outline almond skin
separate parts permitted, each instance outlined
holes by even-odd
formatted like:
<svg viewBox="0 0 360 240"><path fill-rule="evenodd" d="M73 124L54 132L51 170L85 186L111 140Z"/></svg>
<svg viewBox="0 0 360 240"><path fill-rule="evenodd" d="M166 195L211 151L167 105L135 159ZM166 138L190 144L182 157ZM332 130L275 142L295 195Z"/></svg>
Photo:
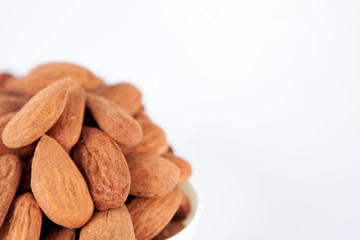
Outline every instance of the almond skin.
<svg viewBox="0 0 360 240"><path fill-rule="evenodd" d="M47 86L57 81L62 78L69 77L75 82L79 84L86 90L91 90L104 83L96 77L88 70L80 66L74 64L66 63L50 63L48 64L41 65L35 68L26 76L25 80L28 92L31 96L35 94Z"/></svg>
<svg viewBox="0 0 360 240"><path fill-rule="evenodd" d="M16 78L8 74L0 74L0 92L5 93L24 94L26 95L27 93L26 87L25 80L24 78Z"/></svg>
<svg viewBox="0 0 360 240"><path fill-rule="evenodd" d="M9 155L2 155L0 158L0 216L0 227L3 222L10 207L12 201L15 195L20 181L21 175L21 161L17 156L8 154Z"/></svg>
<svg viewBox="0 0 360 240"><path fill-rule="evenodd" d="M36 144L36 142L26 146L18 148L9 148L4 145L2 139L2 133L5 127L10 120L15 116L16 112L12 112L14 113L9 113L1 117L0 118L0 155L9 154L13 154L18 156L22 159L26 159L30 158L33 154L35 150Z"/></svg>
<svg viewBox="0 0 360 240"><path fill-rule="evenodd" d="M79 139L81 132L83 122L85 106L85 92L81 86L75 83L70 86L69 89L68 99L64 110L59 119L51 129L46 133L55 139L66 151L70 151L71 148L76 144Z"/></svg>
<svg viewBox="0 0 360 240"><path fill-rule="evenodd" d="M126 111L119 106L107 99L101 96L91 93L87 93L86 98L86 104L92 115L99 126L105 133L111 137L116 141L123 146L133 146L137 144L141 141L143 135L141 127L139 123Z"/></svg>
<svg viewBox="0 0 360 240"><path fill-rule="evenodd" d="M169 238L175 235L185 228L184 224L179 220L172 220L155 238L152 239L155 240L164 240Z"/></svg>
<svg viewBox="0 0 360 240"><path fill-rule="evenodd" d="M103 96L108 99L117 104L124 109L129 113L133 115L138 112L141 108L141 101L142 95L140 91L134 86L132 84L126 83L120 83L115 85L109 86L103 86L97 89L96 93Z"/></svg>
<svg viewBox="0 0 360 240"><path fill-rule="evenodd" d="M64 227L71 228L77 228L83 226L91 218L94 207L92 199L85 181L83 177L72 160L61 146L51 137L44 135L40 140L36 148L32 163L31 182L32 191L40 207L47 217L55 223Z"/></svg>
<svg viewBox="0 0 360 240"><path fill-rule="evenodd" d="M82 131L81 138L73 150L73 157L74 161L82 173L89 187L90 192L94 200L96 209L101 210L106 210L112 208L118 207L124 203L130 191L130 173L125 159L118 145L104 133L100 130L95 128L84 127Z"/></svg>
<svg viewBox="0 0 360 240"><path fill-rule="evenodd" d="M135 196L146 197L157 197L166 195L172 191L176 186L178 184L180 172L179 168L177 166L166 159L160 157L154 156L141 155L137 156L131 156L127 158L129 168L131 177L131 181L130 194Z"/></svg>
<svg viewBox="0 0 360 240"><path fill-rule="evenodd" d="M80 240L109 240L118 239L131 240L135 240L135 238L132 221L130 215L126 206L122 205L120 207L108 210L107 211L95 212L91 220L81 229L80 236Z"/></svg>
<svg viewBox="0 0 360 240"><path fill-rule="evenodd" d="M11 112L18 111L28 100L28 98L24 96L22 96L11 94L0 94L0 116L6 115L6 114Z"/></svg>
<svg viewBox="0 0 360 240"><path fill-rule="evenodd" d="M75 240L76 238L76 233L75 229L66 228L59 226L55 226L41 239L46 240Z"/></svg>
<svg viewBox="0 0 360 240"><path fill-rule="evenodd" d="M137 197L131 201L128 205L128 207L133 223L136 239L151 239L161 232L170 221L174 215L179 206L182 199L182 192L177 188L172 192L166 196L155 198L147 198Z"/></svg>
<svg viewBox="0 0 360 240"><path fill-rule="evenodd" d="M180 170L180 174L179 183L183 183L187 181L188 180L190 176L192 171L191 166L187 161L183 159L173 155L172 153L167 153L162 156L175 164L177 165Z"/></svg>
<svg viewBox="0 0 360 240"><path fill-rule="evenodd" d="M16 114L7 124L4 129L2 134L2 138L4 145L10 148L19 148L30 144L47 132L55 123L59 118L65 107L68 96L68 88L71 81L67 78L52 84L41 91L29 100Z"/></svg>
<svg viewBox="0 0 360 240"><path fill-rule="evenodd" d="M6 218L3 225L0 230L0 239L5 240L37 240L40 238L42 221L42 213L36 201L31 193L24 193L24 194L17 196L14 200L9 211L9 213Z"/></svg>
<svg viewBox="0 0 360 240"><path fill-rule="evenodd" d="M147 119L139 119L138 123L139 122L142 128L143 132L143 137L140 143L135 146L131 147L122 147L124 155L154 155L159 156L163 154L167 151L169 147L167 141L166 136L163 130L158 126Z"/></svg>

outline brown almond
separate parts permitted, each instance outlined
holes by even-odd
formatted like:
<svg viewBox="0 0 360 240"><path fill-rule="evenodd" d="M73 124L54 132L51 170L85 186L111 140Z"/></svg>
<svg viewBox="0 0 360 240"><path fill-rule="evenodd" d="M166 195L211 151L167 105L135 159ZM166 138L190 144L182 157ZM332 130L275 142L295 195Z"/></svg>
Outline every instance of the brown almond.
<svg viewBox="0 0 360 240"><path fill-rule="evenodd" d="M46 133L55 139L66 151L70 151L71 148L76 144L79 139L81 132L84 115L85 105L85 92L81 86L75 83L70 86L69 89L68 99L64 110L59 119L51 129Z"/></svg>
<svg viewBox="0 0 360 240"><path fill-rule="evenodd" d="M9 74L0 74L0 92L4 93L23 94L27 94L26 86L24 78L16 78L12 76Z"/></svg>
<svg viewBox="0 0 360 240"><path fill-rule="evenodd" d="M12 201L15 195L20 181L21 173L21 161L17 156L8 154L9 155L2 155L0 158L0 227L3 222L10 207Z"/></svg>
<svg viewBox="0 0 360 240"><path fill-rule="evenodd" d="M57 81L62 78L69 77L75 82L79 84L86 90L90 90L95 88L103 83L88 70L80 66L74 64L66 63L50 63L48 64L41 65L35 68L27 75L25 79L27 87L28 93L32 95L38 92L47 86Z"/></svg>
<svg viewBox="0 0 360 240"><path fill-rule="evenodd" d="M46 240L75 240L76 238L76 233L75 229L66 228L59 226L55 226L41 239Z"/></svg>
<svg viewBox="0 0 360 240"><path fill-rule="evenodd" d="M118 239L131 240L135 240L135 238L132 221L126 205L119 206L121 207L99 212L95 212L93 216L89 222L81 229L80 236L80 240L109 240Z"/></svg>
<svg viewBox="0 0 360 240"><path fill-rule="evenodd" d="M131 201L128 205L128 207L132 220L134 226L135 236L138 239L151 239L161 232L170 221L174 215L179 206L182 199L182 192L177 188L172 192L166 196L155 198L147 198L137 197Z"/></svg>
<svg viewBox="0 0 360 240"><path fill-rule="evenodd" d="M65 107L68 96L68 89L70 82L69 78L56 82L50 85L31 98L16 114L7 124L4 129L2 134L2 138L4 145L10 148L19 148L30 144L39 138L51 128L59 118Z"/></svg>
<svg viewBox="0 0 360 240"><path fill-rule="evenodd" d="M185 225L179 220L172 220L155 238L152 239L155 240L164 240L169 238L175 235L185 228Z"/></svg>
<svg viewBox="0 0 360 240"><path fill-rule="evenodd" d="M40 140L36 148L32 163L31 182L32 191L40 207L47 217L55 223L64 227L71 228L77 228L83 226L91 218L94 207L92 199L85 181L75 164L62 147L51 137L44 135Z"/></svg>
<svg viewBox="0 0 360 240"><path fill-rule="evenodd" d="M36 146L36 142L26 146L18 148L9 148L4 145L2 139L2 134L5 127L10 120L15 116L16 112L12 112L14 113L9 113L1 117L0 118L0 155L9 154L13 154L18 156L22 159L27 159L33 155Z"/></svg>
<svg viewBox="0 0 360 240"><path fill-rule="evenodd" d="M141 141L142 136L142 130L140 124L126 111L119 106L104 97L91 93L87 93L86 98L86 104L92 115L99 126L105 133L111 137L120 144L124 146L133 146L137 144Z"/></svg>
<svg viewBox="0 0 360 240"><path fill-rule="evenodd" d="M137 122L139 122L142 128L143 132L143 137L140 143L135 146L131 147L122 147L124 155L144 155L142 154L150 155L154 155L159 156L163 154L167 151L169 147L167 141L166 136L163 130L158 126L150 121L146 119L141 119Z"/></svg>
<svg viewBox="0 0 360 240"><path fill-rule="evenodd" d="M95 128L84 127L82 131L80 140L74 148L73 151L73 157L74 161L82 173L88 185L91 194L94 200L96 209L101 210L106 210L112 208L118 207L124 203L130 191L130 173L125 159L118 145L104 133L100 130Z"/></svg>
<svg viewBox="0 0 360 240"><path fill-rule="evenodd" d="M0 88L3 88L4 83L9 79L14 77L10 74L8 73L0 73Z"/></svg>
<svg viewBox="0 0 360 240"><path fill-rule="evenodd" d="M17 111L28 101L28 97L18 95L10 94L0 94L0 116L6 115L8 113L12 112Z"/></svg>
<svg viewBox="0 0 360 240"><path fill-rule="evenodd" d="M177 166L166 159L156 156L140 155L138 156L131 156L127 158L129 168L131 177L131 181L130 194L133 195L143 197L157 197L166 195L172 191L176 186L178 184L180 172L179 168Z"/></svg>
<svg viewBox="0 0 360 240"><path fill-rule="evenodd" d="M171 154L166 154L162 156L172 162L176 165L177 165L180 170L180 174L179 183L181 183L186 182L189 178L191 174L192 171L191 166L187 161L179 157L175 156Z"/></svg>
<svg viewBox="0 0 360 240"><path fill-rule="evenodd" d="M132 115L133 115L138 112L141 108L141 101L142 95L140 91L134 86L132 84L126 83L120 83L118 84L109 86L105 86L101 87L96 90L96 93L101 95L115 103L127 111Z"/></svg>
<svg viewBox="0 0 360 240"><path fill-rule="evenodd" d="M183 191L183 195L181 203L178 210L177 211L175 215L175 217L180 218L185 218L190 212L190 204L188 198L184 192Z"/></svg>
<svg viewBox="0 0 360 240"><path fill-rule="evenodd" d="M31 193L25 193L18 196L14 199L8 214L5 220L3 225L0 230L0 239L5 240L37 240L40 238L42 221L42 213L36 201Z"/></svg>

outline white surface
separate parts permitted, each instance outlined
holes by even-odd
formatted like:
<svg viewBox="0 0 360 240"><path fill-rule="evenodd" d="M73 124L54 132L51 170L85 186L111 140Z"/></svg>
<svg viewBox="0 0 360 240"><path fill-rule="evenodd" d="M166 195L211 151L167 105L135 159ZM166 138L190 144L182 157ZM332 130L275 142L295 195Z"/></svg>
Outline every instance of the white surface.
<svg viewBox="0 0 360 240"><path fill-rule="evenodd" d="M110 82L125 80L133 81L144 93L144 101L150 114L166 131L177 152L193 164L194 172L192 180L204 200L204 210L194 239L249 239L253 240L336 239L360 239L360 66L360 2L355 0L299 1L277 0L225 1L96 1L34 1L16 0L12 1L0 1L0 69L23 74L39 63L55 60L71 61L84 65Z"/></svg>

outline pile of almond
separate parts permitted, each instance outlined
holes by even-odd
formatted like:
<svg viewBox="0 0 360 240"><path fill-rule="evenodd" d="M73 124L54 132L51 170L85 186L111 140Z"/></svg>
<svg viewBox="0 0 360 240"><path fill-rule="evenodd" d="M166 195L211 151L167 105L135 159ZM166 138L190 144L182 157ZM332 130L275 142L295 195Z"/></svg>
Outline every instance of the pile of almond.
<svg viewBox="0 0 360 240"><path fill-rule="evenodd" d="M168 144L164 131L148 117L142 105L142 93L131 84L121 83L109 86L85 68L70 63L52 63L39 66L23 78L16 78L8 74L0 74L0 239L7 240L58 239L64 240L77 239L83 240L92 239L106 240L111 239L166 239L176 234L184 228L182 221L189 213L190 209L188 198L180 189L178 185L187 181L191 173L191 166L184 160L176 156Z"/></svg>

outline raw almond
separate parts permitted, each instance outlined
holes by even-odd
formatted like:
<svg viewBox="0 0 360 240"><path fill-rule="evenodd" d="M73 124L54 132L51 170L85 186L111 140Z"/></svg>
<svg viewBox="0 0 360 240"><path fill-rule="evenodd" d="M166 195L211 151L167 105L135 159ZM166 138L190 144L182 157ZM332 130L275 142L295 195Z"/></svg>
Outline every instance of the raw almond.
<svg viewBox="0 0 360 240"><path fill-rule="evenodd" d="M75 82L79 84L86 90L90 90L95 88L103 83L88 70L80 66L74 64L66 63L50 63L39 66L34 69L27 75L25 79L27 87L28 93L32 95L40 91L40 90L62 78L69 77Z"/></svg>
<svg viewBox="0 0 360 240"><path fill-rule="evenodd" d="M175 215L175 217L180 218L185 218L190 212L190 204L188 198L184 192L183 191L183 195L181 203L178 210L177 211Z"/></svg>
<svg viewBox="0 0 360 240"><path fill-rule="evenodd" d="M172 220L155 238L152 239L155 240L164 240L169 238L175 235L185 228L184 224L179 220Z"/></svg>
<svg viewBox="0 0 360 240"><path fill-rule="evenodd" d="M2 134L5 127L10 120L15 116L16 112L12 112L14 113L9 113L1 117L0 118L0 155L9 154L13 154L18 156L22 159L27 159L33 155L36 146L36 142L26 146L18 148L9 148L4 145L2 139Z"/></svg>
<svg viewBox="0 0 360 240"><path fill-rule="evenodd" d="M141 108L141 101L142 95L140 91L134 86L132 84L126 83L120 83L115 85L109 86L103 86L97 89L96 92L97 93L105 97L118 105L127 111L132 115L133 115L138 112Z"/></svg>
<svg viewBox="0 0 360 240"><path fill-rule="evenodd" d="M118 145L104 133L100 130L95 128L84 127L82 131L81 138L77 145L73 148L73 157L74 161L82 173L89 187L90 192L94 200L96 209L101 210L106 210L112 208L118 207L124 203L130 191L130 173L125 159Z"/></svg>
<svg viewBox="0 0 360 240"><path fill-rule="evenodd" d="M42 213L36 201L31 193L25 193L18 196L14 199L8 214L5 220L3 225L0 230L0 239L5 240L38 240L40 237L42 221Z"/></svg>
<svg viewBox="0 0 360 240"><path fill-rule="evenodd" d="M36 148L32 163L31 186L33 193L40 207L47 217L55 223L68 228L77 228L82 226L91 218L94 207L92 199L85 181L75 164L62 147L51 137L44 135L40 140Z"/></svg>
<svg viewBox="0 0 360 240"><path fill-rule="evenodd" d="M177 165L180 170L180 174L179 183L182 183L187 181L190 176L192 171L191 166L187 161L181 158L177 157L172 154L166 154L162 156Z"/></svg>
<svg viewBox="0 0 360 240"><path fill-rule="evenodd" d="M156 156L142 155L137 156L131 156L127 158L129 168L131 177L131 181L130 194L133 195L143 197L157 197L166 195L172 191L176 186L178 184L180 172L179 168L177 166L166 159Z"/></svg>
<svg viewBox="0 0 360 240"><path fill-rule="evenodd" d="M8 154L9 155L2 155L0 158L0 227L3 222L10 207L12 201L15 195L20 181L21 173L21 161L17 156Z"/></svg>
<svg viewBox="0 0 360 240"><path fill-rule="evenodd" d="M0 116L2 116L6 114L11 112L18 111L28 100L28 98L24 96L17 95L11 94L0 94Z"/></svg>
<svg viewBox="0 0 360 240"><path fill-rule="evenodd" d="M76 234L75 229L66 228L59 226L55 226L41 239L46 240L75 240L76 238Z"/></svg>
<svg viewBox="0 0 360 240"><path fill-rule="evenodd" d="M126 206L122 205L120 207L108 210L107 211L95 212L91 220L81 229L80 236L80 240L109 240L118 239L131 240L135 240L135 238L132 221L130 215Z"/></svg>
<svg viewBox="0 0 360 240"><path fill-rule="evenodd" d="M51 129L46 133L55 139L66 151L70 151L70 150L77 142L80 136L81 132L84 115L85 105L85 92L81 86L75 83L70 86L69 89L68 99L64 110L59 119Z"/></svg>
<svg viewBox="0 0 360 240"><path fill-rule="evenodd" d="M174 215L179 206L182 199L182 192L177 188L172 192L166 196L155 198L147 198L137 197L131 201L128 205L128 207L132 220L134 226L135 236L138 239L145 239L143 240L151 239L161 232L170 221Z"/></svg>
<svg viewBox="0 0 360 240"><path fill-rule="evenodd" d="M124 146L133 146L137 144L141 141L142 136L142 130L140 124L126 111L119 106L107 99L101 96L91 93L87 93L86 98L86 104L92 115L99 126L102 130L120 144Z"/></svg>
<svg viewBox="0 0 360 240"><path fill-rule="evenodd" d="M27 94L26 86L24 78L16 78L14 77L9 74L0 74L0 92L5 93L23 94Z"/></svg>
<svg viewBox="0 0 360 240"><path fill-rule="evenodd" d="M4 145L10 148L19 148L30 144L39 138L51 128L59 118L65 107L68 96L68 88L71 81L67 78L50 85L41 91L29 100L16 114L7 124L4 129L2 134L2 138Z"/></svg>
<svg viewBox="0 0 360 240"><path fill-rule="evenodd" d="M150 121L146 119L141 119L137 122L139 122L142 128L143 132L143 137L140 143L135 146L131 147L122 147L123 153L126 155L141 155L145 154L150 155L155 155L159 156L163 154L167 151L169 147L167 141L166 136L163 130L158 126Z"/></svg>

